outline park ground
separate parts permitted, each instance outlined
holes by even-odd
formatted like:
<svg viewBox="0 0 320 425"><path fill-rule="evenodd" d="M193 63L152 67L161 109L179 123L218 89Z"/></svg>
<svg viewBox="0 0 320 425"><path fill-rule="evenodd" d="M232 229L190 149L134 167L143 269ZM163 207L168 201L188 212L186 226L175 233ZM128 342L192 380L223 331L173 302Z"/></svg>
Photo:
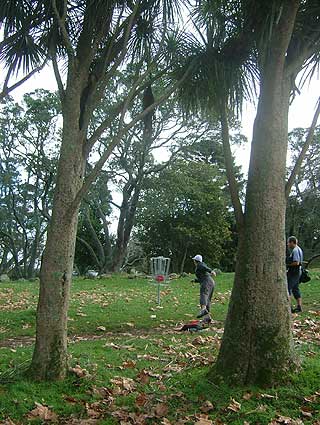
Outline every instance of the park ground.
<svg viewBox="0 0 320 425"><path fill-rule="evenodd" d="M129 279L120 275L108 279L90 280L74 279L69 316L69 374L65 382L45 383L30 382L23 375L31 358L35 331L35 313L38 289L38 282L11 282L0 286L0 424L48 423L69 424L155 424L170 425L195 424L200 425L245 424L320 424L320 270L314 270L312 282L303 285L304 312L293 317L293 329L296 346L302 365L300 373L291 372L282 386L274 388L238 387L231 388L218 381L209 373L216 359L222 335L233 278L232 274L218 275L214 302L213 325L207 330L195 333L177 332L177 327L196 316L199 286L190 283L190 278L174 280L162 288L160 308L156 304L156 287L146 279Z"/></svg>

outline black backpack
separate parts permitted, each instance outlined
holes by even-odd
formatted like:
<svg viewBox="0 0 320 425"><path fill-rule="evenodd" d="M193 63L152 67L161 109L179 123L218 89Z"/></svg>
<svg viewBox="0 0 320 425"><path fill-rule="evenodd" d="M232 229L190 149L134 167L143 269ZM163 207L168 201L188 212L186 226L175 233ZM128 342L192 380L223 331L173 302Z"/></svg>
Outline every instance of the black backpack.
<svg viewBox="0 0 320 425"><path fill-rule="evenodd" d="M309 273L307 269L303 267L302 266L302 270L301 275L299 281L301 283L305 283L310 281L311 280L311 276L310 278Z"/></svg>

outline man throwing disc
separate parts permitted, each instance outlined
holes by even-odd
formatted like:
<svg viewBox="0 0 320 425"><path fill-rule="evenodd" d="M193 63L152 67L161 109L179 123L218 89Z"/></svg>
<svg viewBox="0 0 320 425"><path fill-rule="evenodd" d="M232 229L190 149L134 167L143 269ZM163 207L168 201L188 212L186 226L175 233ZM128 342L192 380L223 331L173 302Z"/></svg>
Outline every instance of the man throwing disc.
<svg viewBox="0 0 320 425"><path fill-rule="evenodd" d="M195 271L196 278L192 281L200 283L200 303L201 309L197 317L198 318L208 315L208 319L210 320L211 299L214 291L215 283L212 277L217 274L205 264L201 255L196 255L193 259L195 266L196 266Z"/></svg>

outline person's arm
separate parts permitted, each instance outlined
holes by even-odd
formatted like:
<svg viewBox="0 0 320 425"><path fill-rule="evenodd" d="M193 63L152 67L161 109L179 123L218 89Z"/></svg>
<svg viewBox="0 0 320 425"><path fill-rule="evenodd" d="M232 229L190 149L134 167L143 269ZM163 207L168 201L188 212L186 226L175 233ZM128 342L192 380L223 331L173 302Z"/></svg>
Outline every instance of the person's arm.
<svg viewBox="0 0 320 425"><path fill-rule="evenodd" d="M210 274L212 273L212 269L207 266L207 265L203 263L197 267L202 270L201 271L210 273Z"/></svg>
<svg viewBox="0 0 320 425"><path fill-rule="evenodd" d="M292 267L296 267L301 265L300 258L298 250L293 250L292 254L289 258L289 263L288 261L287 266Z"/></svg>
<svg viewBox="0 0 320 425"><path fill-rule="evenodd" d="M214 277L216 276L216 275L215 271L211 269L211 268L204 264L203 263L203 267L204 271L209 273L210 274Z"/></svg>

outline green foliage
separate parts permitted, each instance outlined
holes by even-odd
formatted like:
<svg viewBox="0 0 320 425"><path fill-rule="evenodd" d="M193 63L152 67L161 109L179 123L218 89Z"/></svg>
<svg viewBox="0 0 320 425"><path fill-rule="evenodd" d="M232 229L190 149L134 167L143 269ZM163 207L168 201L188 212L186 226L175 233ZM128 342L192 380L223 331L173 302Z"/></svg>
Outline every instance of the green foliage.
<svg viewBox="0 0 320 425"><path fill-rule="evenodd" d="M1 228L0 233L0 251L2 259L0 265L1 272L12 272L15 277L33 277L41 253L45 229L50 216L53 194L53 184L57 159L57 153L56 138L58 134L57 122L60 111L60 105L56 94L43 90L37 90L34 92L25 94L21 103L16 103L11 99L7 99L0 111L0 211Z"/></svg>
<svg viewBox="0 0 320 425"><path fill-rule="evenodd" d="M222 257L224 243L230 236L228 225L228 216L227 203L222 190L224 179L216 167L203 163L188 162L181 160L173 164L159 175L149 180L143 195L138 216L137 236L142 243L149 256L156 255L166 255L172 257L174 271L183 270L185 258L197 252L202 253L209 264L218 266ZM191 264L187 264L189 269Z"/></svg>
<svg viewBox="0 0 320 425"><path fill-rule="evenodd" d="M258 74L253 51L253 43L252 34L246 29L247 22L242 15L241 5L238 0L227 2L205 0L197 2L190 11L192 26L192 42L188 53L190 61L194 64L185 84L181 85L179 94L181 102L187 113L198 111L210 121L215 116L220 118L222 110L226 105L229 109L230 115L241 112L243 103L245 99L249 100L255 97L255 85L258 78Z"/></svg>
<svg viewBox="0 0 320 425"><path fill-rule="evenodd" d="M306 155L299 173L296 177L295 183L291 194L288 201L286 219L286 231L288 236L295 235L298 239L305 252L305 258L307 259L316 254L320 254L320 193L319 189L320 169L319 163L320 149L320 128L318 127L315 132L314 136L314 140ZM295 163L307 135L308 129L298 128L292 131L289 135L289 142L291 161ZM291 167L289 167L289 172L291 171Z"/></svg>

